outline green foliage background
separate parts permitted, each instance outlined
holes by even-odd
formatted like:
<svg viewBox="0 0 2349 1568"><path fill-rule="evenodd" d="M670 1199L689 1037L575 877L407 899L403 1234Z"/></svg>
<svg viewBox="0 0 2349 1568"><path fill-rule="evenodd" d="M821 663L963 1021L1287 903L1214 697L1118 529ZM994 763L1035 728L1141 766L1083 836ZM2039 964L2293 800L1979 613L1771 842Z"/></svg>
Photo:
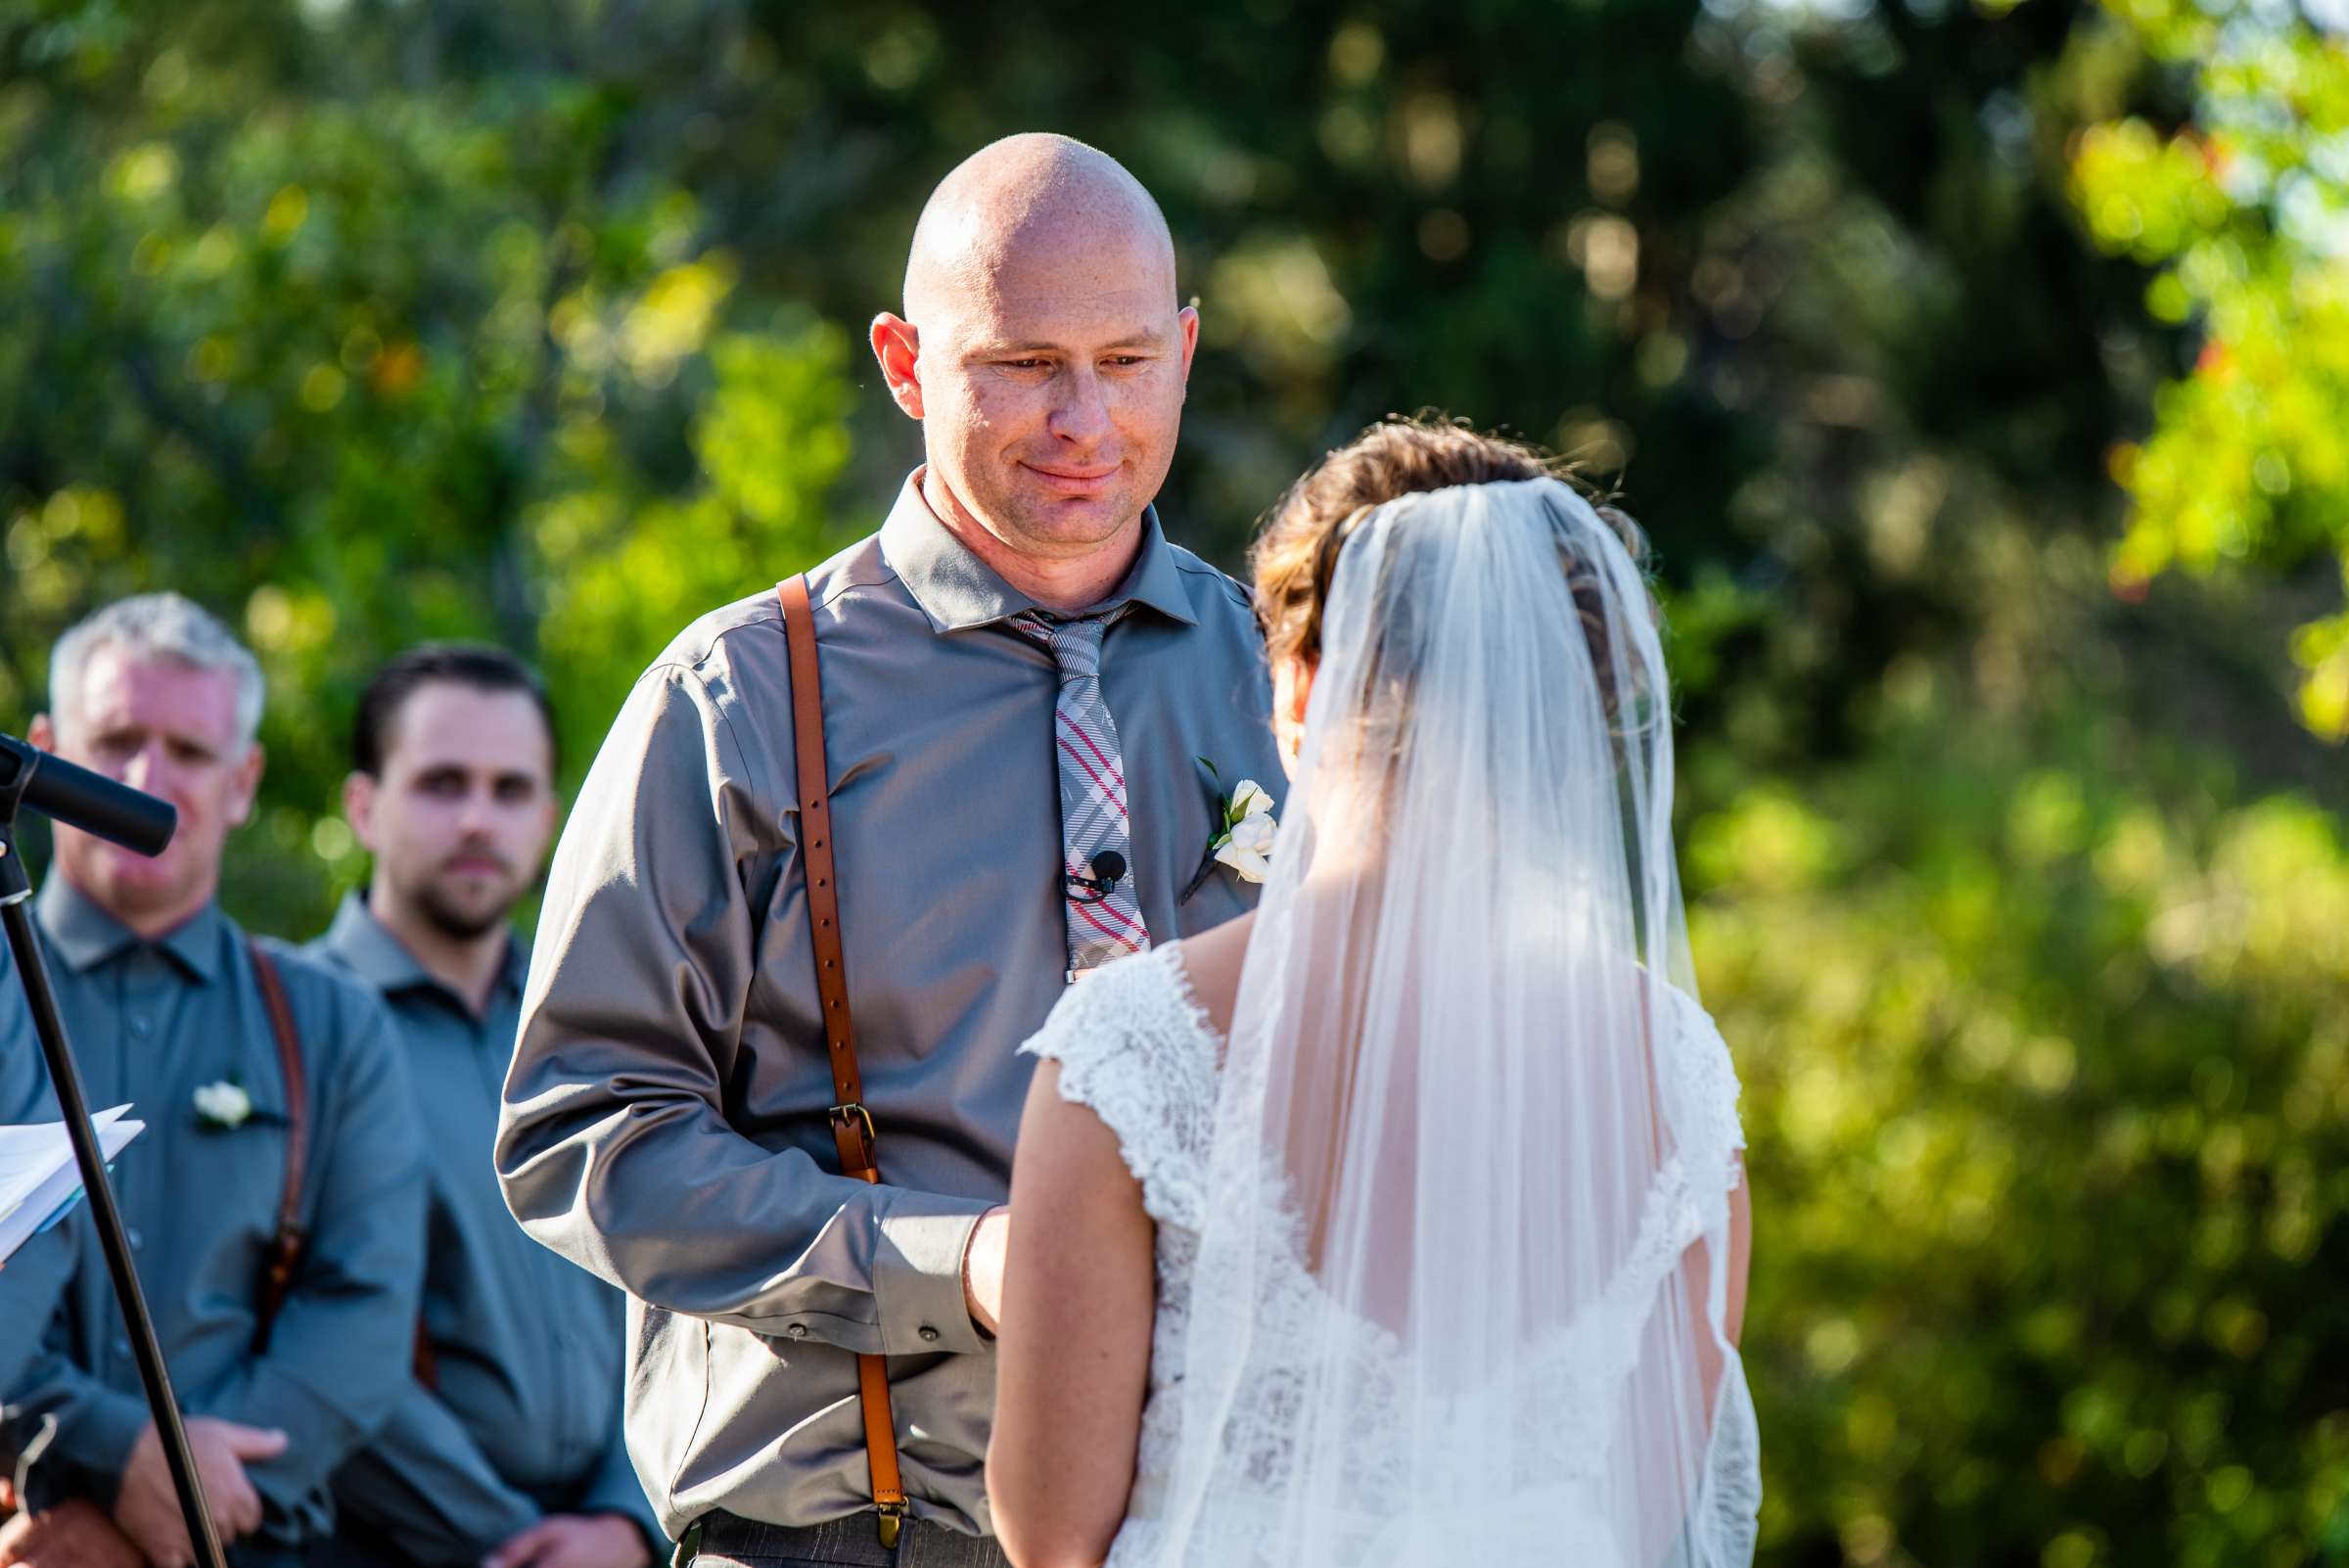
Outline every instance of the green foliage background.
<svg viewBox="0 0 2349 1568"><path fill-rule="evenodd" d="M228 901L257 925L306 936L364 868L332 809L356 685L383 655L424 635L490 636L539 659L557 690L575 778L631 675L680 623L870 529L919 451L861 349L927 187L966 151L1010 129L1060 128L1112 149L1163 198L1206 323L1180 460L1163 502L1179 536L1234 565L1254 516L1306 461L1382 412L1434 404L1577 451L1620 487L1660 543L1682 701L1683 846L1701 976L1746 1072L1760 1238L1748 1346L1769 1453L1765 1560L1796 1565L2298 1564L2349 1560L2349 858L2337 737L2349 709L2340 564L2349 542L2340 192L2349 167L2349 55L2314 13L2230 0L1203 0L1187 7L792 6L760 0L0 0L0 726L38 709L53 635L108 596L168 584L218 608L251 636L273 676L265 809L235 856Z"/></svg>

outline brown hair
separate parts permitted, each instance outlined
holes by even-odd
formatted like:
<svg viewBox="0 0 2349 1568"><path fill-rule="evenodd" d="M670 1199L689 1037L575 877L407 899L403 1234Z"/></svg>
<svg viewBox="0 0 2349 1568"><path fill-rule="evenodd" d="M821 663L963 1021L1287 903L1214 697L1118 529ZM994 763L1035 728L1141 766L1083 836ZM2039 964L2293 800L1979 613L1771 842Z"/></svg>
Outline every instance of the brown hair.
<svg viewBox="0 0 2349 1568"><path fill-rule="evenodd" d="M1414 417L1390 416L1325 456L1296 481L1265 517L1249 557L1255 582L1255 606L1272 659L1319 660L1322 616L1343 545L1370 509L1405 494L1462 485L1554 478L1579 483L1567 465L1530 444L1474 430L1467 422L1425 414ZM1646 546L1642 531L1626 514L1593 501L1599 516L1617 532L1635 563L1645 564ZM1585 584L1575 582L1577 604L1585 600ZM1603 616L1593 633L1603 636ZM1587 628L1594 617L1586 609Z"/></svg>

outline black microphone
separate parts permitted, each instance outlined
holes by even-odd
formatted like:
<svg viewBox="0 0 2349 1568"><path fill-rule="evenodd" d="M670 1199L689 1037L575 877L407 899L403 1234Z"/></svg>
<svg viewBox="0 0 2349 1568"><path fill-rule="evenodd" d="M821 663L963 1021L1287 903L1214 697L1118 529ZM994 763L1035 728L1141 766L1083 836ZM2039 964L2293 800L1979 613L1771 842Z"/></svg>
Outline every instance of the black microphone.
<svg viewBox="0 0 2349 1568"><path fill-rule="evenodd" d="M1091 857L1090 868L1094 874L1092 879L1067 872L1064 879L1071 888L1082 890L1091 896L1091 901L1106 899L1114 890L1116 883L1127 873L1128 863L1124 855L1115 850L1102 850Z"/></svg>
<svg viewBox="0 0 2349 1568"><path fill-rule="evenodd" d="M62 822L144 855L157 856L168 845L176 829L176 809L168 803L44 752L15 737L0 733L0 791L21 792L23 805Z"/></svg>

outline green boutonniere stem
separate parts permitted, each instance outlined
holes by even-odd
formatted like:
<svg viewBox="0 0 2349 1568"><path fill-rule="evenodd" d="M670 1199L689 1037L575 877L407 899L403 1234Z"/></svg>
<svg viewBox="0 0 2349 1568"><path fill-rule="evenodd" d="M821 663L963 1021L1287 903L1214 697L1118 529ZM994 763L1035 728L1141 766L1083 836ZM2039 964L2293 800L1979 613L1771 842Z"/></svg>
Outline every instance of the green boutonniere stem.
<svg viewBox="0 0 2349 1568"><path fill-rule="evenodd" d="M1220 772L1207 758L1195 759L1208 774L1216 823L1198 868L1178 898L1178 904L1187 902L1211 876L1219 863L1230 865L1244 881L1262 882L1265 872L1265 854L1269 852L1271 815L1274 802L1252 780L1242 780L1229 795L1219 791ZM1245 852L1228 852L1242 826L1250 830Z"/></svg>
<svg viewBox="0 0 2349 1568"><path fill-rule="evenodd" d="M1212 843L1204 854L1196 872L1179 897L1178 903L1186 903L1212 874L1217 864L1215 857L1216 844Z"/></svg>
<svg viewBox="0 0 2349 1568"><path fill-rule="evenodd" d="M1211 838L1196 871L1178 898L1178 905L1187 903L1212 873L1216 864L1215 855L1223 835L1228 833L1229 798L1215 788L1221 783L1220 772L1212 761L1201 755L1194 759L1213 781L1210 786L1218 831Z"/></svg>

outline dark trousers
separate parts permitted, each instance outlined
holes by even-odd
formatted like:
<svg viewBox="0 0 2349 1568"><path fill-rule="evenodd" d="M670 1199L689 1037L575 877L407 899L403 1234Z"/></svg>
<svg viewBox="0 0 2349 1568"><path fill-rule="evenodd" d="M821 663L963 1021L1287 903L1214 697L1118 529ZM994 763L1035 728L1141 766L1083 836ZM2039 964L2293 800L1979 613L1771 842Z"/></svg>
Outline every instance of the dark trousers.
<svg viewBox="0 0 2349 1568"><path fill-rule="evenodd" d="M410 1560L374 1537L370 1532L345 1520L341 1522L334 1538L309 1549L306 1568L418 1568Z"/></svg>
<svg viewBox="0 0 2349 1568"><path fill-rule="evenodd" d="M880 1546L874 1515L864 1514L810 1527L786 1527L751 1521L718 1511L699 1520L701 1535L692 1556L681 1559L685 1568L1008 1568L1008 1561L995 1541L967 1535L917 1519L906 1522L895 1552Z"/></svg>
<svg viewBox="0 0 2349 1568"><path fill-rule="evenodd" d="M301 1546L287 1546L249 1539L224 1549L230 1568L316 1568L323 1560L318 1554L324 1543L314 1543Z"/></svg>

